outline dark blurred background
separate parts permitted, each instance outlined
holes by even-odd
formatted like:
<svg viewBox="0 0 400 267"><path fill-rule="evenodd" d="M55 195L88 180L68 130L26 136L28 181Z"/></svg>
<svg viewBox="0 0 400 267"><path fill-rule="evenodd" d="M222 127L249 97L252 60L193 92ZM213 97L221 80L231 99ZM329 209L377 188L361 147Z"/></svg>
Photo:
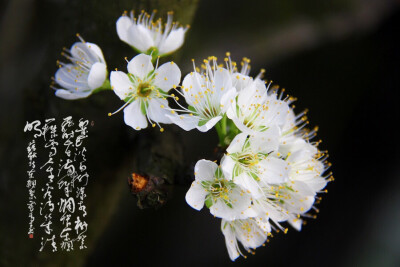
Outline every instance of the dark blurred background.
<svg viewBox="0 0 400 267"><path fill-rule="evenodd" d="M397 125L400 121L398 102L400 82L400 6L397 0L276 1L144 0L99 1L59 0L8 0L0 2L0 108L0 266L223 266L227 265L284 266L400 266L400 163ZM193 131L187 133L175 126L168 126L162 135L156 128L137 133L123 123L122 113L110 118L106 114L119 108L122 102L111 92L103 92L86 99L71 102L57 98L49 87L62 47L70 47L76 40L77 31L88 41L96 43L103 49L109 70L126 68L125 56L131 58L135 53L117 38L115 23L124 10L158 9L160 15L174 9L176 19L191 26L184 45L172 58L180 66L183 73L191 71L191 57L200 62L202 58L212 55L222 58L227 50L238 61L245 56L252 59L252 75L256 75L261 67L267 69L266 78L274 80L290 94L297 97L296 112L309 108L310 126L320 126L319 136L323 141L320 147L329 150L335 181L329 184L319 206L320 212L316 220L310 220L300 233L290 229L288 235L278 234L267 245L256 250L256 255L230 263L219 222L205 210L198 212L188 207L184 198L190 177L186 174L198 159L211 158L218 138L213 130L205 134ZM94 121L87 143L90 180L87 200L89 229L88 250L73 252L39 253L39 240L27 238L28 218L26 180L27 163L26 152L28 137L22 132L26 121L54 117L59 120L69 115ZM132 171L145 165L149 154L171 159L178 184L170 188L169 201L159 209L140 210L127 185L127 179Z"/></svg>

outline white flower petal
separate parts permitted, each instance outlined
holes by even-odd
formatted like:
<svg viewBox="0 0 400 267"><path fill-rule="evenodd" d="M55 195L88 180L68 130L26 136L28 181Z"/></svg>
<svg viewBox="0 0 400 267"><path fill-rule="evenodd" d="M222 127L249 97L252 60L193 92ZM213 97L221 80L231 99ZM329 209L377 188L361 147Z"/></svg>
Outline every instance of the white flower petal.
<svg viewBox="0 0 400 267"><path fill-rule="evenodd" d="M214 179L216 170L217 170L218 166L217 164L211 161L202 159L198 161L195 166L195 174L196 180L201 181L209 181Z"/></svg>
<svg viewBox="0 0 400 267"><path fill-rule="evenodd" d="M287 115L289 114L289 109L290 109L286 101L276 100L276 96L273 97L269 97L267 101L270 101L268 106L269 108L267 112L266 111L264 115L266 119L263 120L265 125L271 125L275 124L281 127L285 124Z"/></svg>
<svg viewBox="0 0 400 267"><path fill-rule="evenodd" d="M55 93L56 96L67 100L71 100L80 99L88 97L91 93L91 91L87 92L75 92L67 90L61 89L57 89Z"/></svg>
<svg viewBox="0 0 400 267"><path fill-rule="evenodd" d="M87 72L83 72L72 64L67 64L58 69L55 75L55 81L64 88L67 89L77 91L81 91L90 90L90 89L87 83L87 78L88 74Z"/></svg>
<svg viewBox="0 0 400 267"><path fill-rule="evenodd" d="M129 78L124 72L118 71L112 71L110 77L110 83L112 87L114 92L119 98L123 100L127 97L129 92L131 91L133 86Z"/></svg>
<svg viewBox="0 0 400 267"><path fill-rule="evenodd" d="M88 48L98 57L99 61L105 64L105 61L103 53L100 47L96 44L88 42L86 42Z"/></svg>
<svg viewBox="0 0 400 267"><path fill-rule="evenodd" d="M210 207L210 212L213 216L227 220L233 220L238 216L237 211L227 206L226 204L223 200L219 199Z"/></svg>
<svg viewBox="0 0 400 267"><path fill-rule="evenodd" d="M233 98L231 102L232 103L228 103L228 107L226 111L226 114L229 119L233 120L235 117L237 120L236 108L237 110L237 105L236 98Z"/></svg>
<svg viewBox="0 0 400 267"><path fill-rule="evenodd" d="M138 50L142 52L147 52L148 49L154 46L155 46L153 38L151 36L151 31L147 28L142 25L138 25L134 24L129 28L128 32L128 36L129 44Z"/></svg>
<svg viewBox="0 0 400 267"><path fill-rule="evenodd" d="M279 129L276 125L274 125L264 132L262 133L258 133L251 137L250 142L250 144L252 151L257 152L265 153L269 153L278 149L279 145L280 130Z"/></svg>
<svg viewBox="0 0 400 267"><path fill-rule="evenodd" d="M202 132L206 132L211 129L211 128L215 126L216 122L217 123L223 118L220 116L216 116L218 117L215 117L211 119L205 124L201 126L197 126L197 129Z"/></svg>
<svg viewBox="0 0 400 267"><path fill-rule="evenodd" d="M248 210L251 204L251 199L250 195L245 192L238 186L234 187L228 194L228 200L231 204L229 206L224 199L219 198L210 208L210 213L215 216L227 220L233 220L245 218L247 217L244 217L251 212L249 210L246 215L245 215L244 211Z"/></svg>
<svg viewBox="0 0 400 267"><path fill-rule="evenodd" d="M221 98L220 105L221 103L221 110L223 114L233 107L235 107L234 102L235 104L234 100L237 95L236 89L232 87L229 91L228 89L227 91Z"/></svg>
<svg viewBox="0 0 400 267"><path fill-rule="evenodd" d="M128 70L129 72L142 80L154 69L153 65L151 61L151 56L144 54L140 54L136 56L128 63Z"/></svg>
<svg viewBox="0 0 400 267"><path fill-rule="evenodd" d="M248 135L245 133L241 133L237 135L236 135L229 146L226 150L229 154L236 153L242 151L242 149L246 141Z"/></svg>
<svg viewBox="0 0 400 267"><path fill-rule="evenodd" d="M233 73L232 75L233 85L236 89L238 93L239 92L243 90L245 88L250 85L251 82L253 82L253 79L250 77L246 75L244 75L240 73Z"/></svg>
<svg viewBox="0 0 400 267"><path fill-rule="evenodd" d="M96 89L102 86L106 78L107 72L107 68L105 64L100 62L93 64L88 76L88 84L91 89Z"/></svg>
<svg viewBox="0 0 400 267"><path fill-rule="evenodd" d="M286 133L291 130L296 126L296 117L294 112L293 109L289 109L289 111L286 117L286 121L285 123L282 127L282 132L285 133Z"/></svg>
<svg viewBox="0 0 400 267"><path fill-rule="evenodd" d="M180 115L174 115L168 114L170 115L166 115L171 121L173 123L177 125L186 131L189 131L193 129L197 126L199 122L199 118L196 116L191 116L186 114Z"/></svg>
<svg viewBox="0 0 400 267"><path fill-rule="evenodd" d="M271 232L271 226L268 220L268 218L266 219L263 218L265 217L260 217L256 218L256 223L260 229L261 228L264 232L268 233Z"/></svg>
<svg viewBox="0 0 400 267"><path fill-rule="evenodd" d="M205 198L207 194L206 190L200 185L199 181L194 181L186 194L185 198L187 203L193 208L197 210L201 210L204 206Z"/></svg>
<svg viewBox="0 0 400 267"><path fill-rule="evenodd" d="M99 61L99 59L95 52L90 49L86 43L79 42L75 42L72 46L70 50L71 55L75 58L84 63L88 65L90 65L94 63Z"/></svg>
<svg viewBox="0 0 400 267"><path fill-rule="evenodd" d="M161 66L155 71L156 75L154 81L154 85L167 92L169 90L174 86L179 85L181 77L181 72L178 66L173 62L167 62Z"/></svg>
<svg viewBox="0 0 400 267"><path fill-rule="evenodd" d="M289 174L290 168L287 162L281 159L270 156L263 160L259 162L260 168L261 166L261 173L259 177L261 180L269 184L278 184L287 182L289 178Z"/></svg>
<svg viewBox="0 0 400 267"><path fill-rule="evenodd" d="M227 180L231 180L233 175L233 170L236 164L236 163L230 156L224 155L222 159L221 160L221 168L223 171L224 175Z"/></svg>
<svg viewBox="0 0 400 267"><path fill-rule="evenodd" d="M304 196L311 196L313 199L315 195L315 192L311 189L310 188L306 182L302 181L292 181L290 184L290 185L296 192L296 193L300 194Z"/></svg>
<svg viewBox="0 0 400 267"><path fill-rule="evenodd" d="M251 103L258 102L262 102L261 99L264 99L267 95L267 90L265 86L264 82L260 82L257 80L251 83L245 88L241 91L239 92L238 97L238 103L237 103L240 108L249 107L247 106ZM259 103L262 104L264 103Z"/></svg>
<svg viewBox="0 0 400 267"><path fill-rule="evenodd" d="M182 87L186 102L193 107L195 102L196 103L197 99L194 97L198 95L198 93L203 91L202 89L202 85L204 85L204 77L202 77L199 73L195 72L191 72L191 73L186 75L182 83Z"/></svg>
<svg viewBox="0 0 400 267"><path fill-rule="evenodd" d="M314 146L302 138L298 137L293 137L293 138L285 140L285 144L281 144L280 147L279 151L280 151L284 154L288 154L289 151L292 154L288 157L288 161L293 162L306 159L314 156L318 151L318 149Z"/></svg>
<svg viewBox="0 0 400 267"><path fill-rule="evenodd" d="M166 39L160 44L159 51L160 55L162 55L170 53L176 50L181 47L184 41L184 37L186 30L181 27L179 28L171 31Z"/></svg>
<svg viewBox="0 0 400 267"><path fill-rule="evenodd" d="M131 45L132 45L130 42L128 33L130 28L133 24L133 21L127 16L122 16L117 20L116 25L117 33L120 39L125 42Z"/></svg>
<svg viewBox="0 0 400 267"><path fill-rule="evenodd" d="M237 233L236 234L239 241L241 242L245 249L251 248L254 249L260 246L266 241L267 237L267 233L266 233L259 227L254 219L250 218L251 219L248 219L243 222L246 227L240 227L240 226L235 228Z"/></svg>
<svg viewBox="0 0 400 267"><path fill-rule="evenodd" d="M262 198L261 198L254 201L254 208L258 211L260 215L265 215L269 217L272 221L276 222L280 222L285 221L289 219L289 216L286 211L281 207L276 204L271 203L268 199Z"/></svg>
<svg viewBox="0 0 400 267"><path fill-rule="evenodd" d="M241 188L241 187L237 185L232 191L229 195L229 198L232 202L232 208L230 208L231 212L232 220L235 219L245 219L249 217L252 217L257 215L256 211L252 209L251 204L252 204L252 200L251 195L246 192L247 191Z"/></svg>
<svg viewBox="0 0 400 267"><path fill-rule="evenodd" d="M252 206L248 206L243 212L241 212L238 218L239 219L245 219L255 217L259 214L258 213Z"/></svg>
<svg viewBox="0 0 400 267"><path fill-rule="evenodd" d="M172 122L171 121L166 115L171 113L165 108L168 108L168 101L163 99L157 98L151 98L148 102L148 109L147 111L150 118L152 120L159 123L163 123L167 124Z"/></svg>
<svg viewBox="0 0 400 267"><path fill-rule="evenodd" d="M124 119L125 123L133 128L133 129L138 130L142 129L147 127L147 120L145 116L141 111L140 104L141 106L141 101L139 100L135 100L137 101L134 101L130 104L124 109Z"/></svg>
<svg viewBox="0 0 400 267"><path fill-rule="evenodd" d="M225 241L229 256L232 261L239 257L238 246L235 233L234 232L229 222L225 220L221 220L221 230L225 238Z"/></svg>
<svg viewBox="0 0 400 267"><path fill-rule="evenodd" d="M216 92L218 99L220 99L222 95L226 93L233 88L232 83L231 76L228 70L224 68L220 67L213 73L215 73L213 79L213 91Z"/></svg>
<svg viewBox="0 0 400 267"><path fill-rule="evenodd" d="M292 227L298 231L301 231L302 225L303 220L302 222L302 220L298 218L293 218L295 219L289 219L288 222Z"/></svg>
<svg viewBox="0 0 400 267"><path fill-rule="evenodd" d="M238 118L234 116L232 116L232 109L231 112L227 113L228 117L232 120L237 128L242 132L248 134L254 134L252 135L259 133L258 131L255 131L245 126L242 121Z"/></svg>
<svg viewBox="0 0 400 267"><path fill-rule="evenodd" d="M263 197L263 193L261 191L260 187L255 179L243 172L239 175L234 177L233 179L234 183L239 185L250 192L251 195L256 199L262 197Z"/></svg>
<svg viewBox="0 0 400 267"><path fill-rule="evenodd" d="M304 182L315 192L321 191L327 185L328 181L325 179L321 177L314 177L313 179L305 181Z"/></svg>

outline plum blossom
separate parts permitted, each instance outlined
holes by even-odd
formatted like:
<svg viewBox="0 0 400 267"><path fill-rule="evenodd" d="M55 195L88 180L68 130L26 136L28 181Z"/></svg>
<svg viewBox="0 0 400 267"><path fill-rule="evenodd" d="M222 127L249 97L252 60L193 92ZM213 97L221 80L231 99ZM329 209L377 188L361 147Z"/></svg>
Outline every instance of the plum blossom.
<svg viewBox="0 0 400 267"><path fill-rule="evenodd" d="M197 128L200 132L205 132L209 130L222 119L231 103L233 102L236 95L236 90L232 84L231 76L228 70L217 65L217 61L216 57L209 57L208 60L204 60L203 68L205 72L201 73L195 66L193 71L184 78L181 88L183 92L179 92L185 99L190 108L180 107L183 108L175 111L181 111L181 115L169 116L174 123L187 131Z"/></svg>
<svg viewBox="0 0 400 267"><path fill-rule="evenodd" d="M201 210L205 204L210 210L211 214L217 217L223 218L228 220L232 220L242 218L246 218L252 214L252 210L249 209L251 202L251 197L239 186L228 180L224 177L223 173L216 163L206 160L199 160L195 167L195 174L196 178L186 195L186 202L192 207L197 210Z"/></svg>
<svg viewBox="0 0 400 267"><path fill-rule="evenodd" d="M134 15L133 10L128 17L125 12L117 21L116 26L118 35L120 39L131 46L139 52L149 54L153 52L154 53L161 56L169 54L180 48L184 41L185 34L188 28L179 26L179 24L173 21L173 12L168 12L168 16L166 24L164 26L161 18L155 21L154 22L155 10L150 16L147 12L142 11L137 18Z"/></svg>
<svg viewBox="0 0 400 267"><path fill-rule="evenodd" d="M77 35L82 41L74 43L70 49L67 49L61 54L71 61L71 63L66 63L58 62L60 68L57 71L55 75L55 82L62 88L58 88L53 86L51 87L56 90L55 95L58 97L69 100L85 98L92 94L94 90L106 85L107 81L107 66L101 49L94 43L85 42L79 35Z"/></svg>
<svg viewBox="0 0 400 267"><path fill-rule="evenodd" d="M128 62L128 74L121 71L112 71L110 77L111 86L117 96L126 102L121 108L112 114L109 112L109 117L124 108L124 119L125 123L134 129L139 130L147 127L149 121L154 126L158 125L161 131L164 131L158 123L171 123L169 118L165 116L170 110L167 99L169 90L174 87L180 82L181 74L179 67L173 62L168 62L158 67L154 68L150 56L143 54L139 54Z"/></svg>

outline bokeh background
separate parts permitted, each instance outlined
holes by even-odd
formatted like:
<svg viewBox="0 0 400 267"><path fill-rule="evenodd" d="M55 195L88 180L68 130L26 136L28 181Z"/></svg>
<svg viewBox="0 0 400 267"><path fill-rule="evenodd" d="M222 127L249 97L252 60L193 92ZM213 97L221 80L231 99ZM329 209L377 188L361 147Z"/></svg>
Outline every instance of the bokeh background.
<svg viewBox="0 0 400 267"><path fill-rule="evenodd" d="M345 0L327 1L305 0L238 1L188 0L124 0L118 1L96 0L5 0L0 3L0 206L0 266L284 266L400 266L400 147L398 142L400 70L400 6L397 0ZM317 220L310 220L300 233L290 229L288 235L278 234L267 245L256 250L256 254L230 263L219 222L206 211L197 212L186 204L184 198L193 164L200 158L213 158L217 137L213 131L204 134L194 131L188 133L174 126L168 126L162 135L156 128L137 132L125 126L121 113L110 118L106 114L119 108L122 102L111 92L102 92L87 99L72 102L56 98L49 87L62 47L69 47L77 40L75 35L78 31L86 40L96 43L102 48L110 71L116 67L125 71L124 57L133 58L134 52L117 38L115 23L124 10L159 10L160 15L172 9L180 23L191 25L184 45L172 58L185 74L191 70L191 58L198 60L213 54L221 59L227 50L238 61L245 56L252 60L252 75L256 75L261 67L267 69L266 78L274 80L290 94L297 97L296 112L308 108L311 125L320 127L321 148L329 150L335 181L327 186L329 193L322 196ZM22 131L26 121L54 117L60 120L69 115L86 118L94 122L87 145L90 180L87 199L89 228L88 249L83 251L47 253L39 253L39 240L27 239L28 213L26 206L28 195L25 187L27 166L26 149L28 138ZM176 184L170 188L169 200L163 208L140 210L126 183L131 172L141 167L154 168L154 157L168 158L173 166L169 173L177 177Z"/></svg>

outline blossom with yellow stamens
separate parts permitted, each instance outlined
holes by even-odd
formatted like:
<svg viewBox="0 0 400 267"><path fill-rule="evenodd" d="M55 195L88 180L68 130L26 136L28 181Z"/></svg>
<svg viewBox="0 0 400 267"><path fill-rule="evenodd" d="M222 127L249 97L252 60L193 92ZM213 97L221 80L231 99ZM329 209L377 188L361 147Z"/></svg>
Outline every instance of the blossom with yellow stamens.
<svg viewBox="0 0 400 267"><path fill-rule="evenodd" d="M221 221L221 230L225 237L225 241L229 256L232 261L233 261L241 255L245 257L239 248L238 241L241 242L246 251L251 252L251 249L255 249L265 243L269 235L271 228L268 220L264 220L256 217L257 218L250 218L242 220L241 219L232 221L224 220Z"/></svg>
<svg viewBox="0 0 400 267"><path fill-rule="evenodd" d="M268 187L271 185L284 183L288 180L289 166L284 160L278 157L269 156L279 148L279 130L276 126L270 128L266 133L248 136L248 133L240 133L235 137L227 149L227 154L221 159L221 167L226 177L230 180L246 189L251 194L253 198L257 199L264 196L263 187Z"/></svg>
<svg viewBox="0 0 400 267"><path fill-rule="evenodd" d="M265 82L259 79L256 79L238 93L237 100L234 101L227 111L227 115L242 132L246 132L250 134L254 134L267 131L270 127L275 126L281 127L285 124L287 115L290 112L288 102L280 99L276 92L270 90L266 87Z"/></svg>
<svg viewBox="0 0 400 267"><path fill-rule="evenodd" d="M116 24L117 32L120 39L142 53L164 56L173 52L182 46L186 32L189 27L182 27L177 23L173 21L173 12L168 12L167 22L163 25L161 18L155 21L154 20L155 11L150 15L143 11L139 15L136 19L132 11L128 17L125 12L118 20Z"/></svg>
<svg viewBox="0 0 400 267"><path fill-rule="evenodd" d="M232 102L233 104L236 94L236 90L233 86L230 74L228 70L218 65L216 57L209 57L202 66L203 72L201 73L199 69L194 66L194 71L187 75L184 79L181 88L181 92L178 91L185 99L189 106L188 108L181 106L180 115L169 116L174 123L187 131L197 128L200 131L205 132L209 130L222 119Z"/></svg>
<svg viewBox="0 0 400 267"><path fill-rule="evenodd" d="M101 49L96 44L92 43L86 42L77 34L78 38L82 41L74 43L70 49L64 49L65 51L61 54L71 61L71 63L64 63L58 62L60 68L58 70L55 75L55 82L63 88L58 88L54 86L51 87L56 90L55 95L58 97L69 100L85 98L92 94L97 89L104 87L108 88L107 71L106 63Z"/></svg>
<svg viewBox="0 0 400 267"><path fill-rule="evenodd" d="M243 219L256 214L249 208L251 204L251 196L247 194L240 186L225 178L223 173L216 163L206 160L199 160L195 167L195 174L196 178L186 195L186 202L192 207L197 210L201 210L205 204L213 215L228 220Z"/></svg>
<svg viewBox="0 0 400 267"><path fill-rule="evenodd" d="M120 71L112 71L110 77L111 86L117 96L126 102L120 109L112 114L124 109L124 119L125 123L134 129L139 130L147 127L149 121L153 126L159 125L161 131L164 131L158 123L171 123L169 118L165 116L170 110L167 99L168 95L167 92L177 84L179 84L181 76L181 72L178 66L173 62L168 62L154 69L150 56L143 54L139 54L128 62L128 75Z"/></svg>

